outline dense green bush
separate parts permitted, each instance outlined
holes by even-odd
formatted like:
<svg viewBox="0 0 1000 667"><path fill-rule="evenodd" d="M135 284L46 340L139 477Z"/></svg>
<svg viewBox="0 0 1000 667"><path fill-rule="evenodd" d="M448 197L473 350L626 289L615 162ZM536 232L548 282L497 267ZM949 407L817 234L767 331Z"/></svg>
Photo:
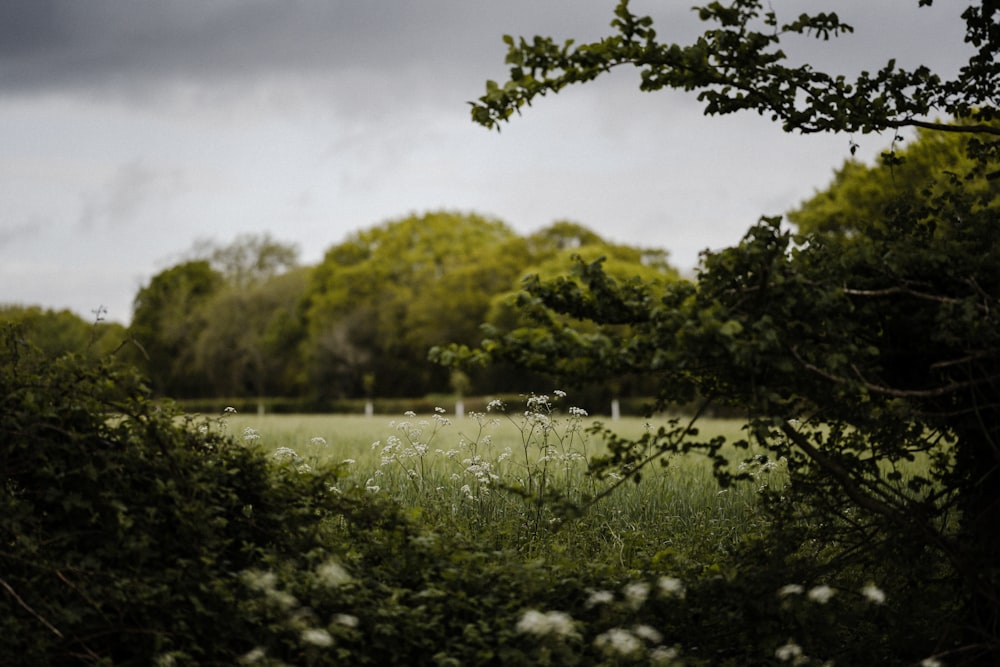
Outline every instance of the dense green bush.
<svg viewBox="0 0 1000 667"><path fill-rule="evenodd" d="M419 507L401 507L348 483L340 471L290 456L266 456L249 431L242 442L227 434L224 421L195 421L150 400L140 377L112 364L95 364L70 356L46 360L9 329L2 335L0 388L0 664L23 665L632 665L823 664L913 664L943 648L933 644L932 623L950 611L932 566L890 544L878 546L883 562L856 569L834 568L808 520L775 523L775 532L717 554L676 550L665 544L629 561L602 562L568 550L520 550L503 546L503 534L483 545L473 531L446 530ZM568 519L552 530L587 530L587 539L602 540L598 526Z"/></svg>
<svg viewBox="0 0 1000 667"><path fill-rule="evenodd" d="M249 595L237 574L270 562L295 563L319 545L334 553L342 520L373 522L385 518L376 507L330 493L336 471L313 471L306 476L284 469L273 470L262 452L222 436L219 430L191 423L149 400L141 379L111 364L89 365L69 355L51 361L34 352L10 329L4 334L0 378L0 587L0 654L24 664L148 664L154 655L175 653L197 663L226 660L244 650L255 631L241 610Z"/></svg>

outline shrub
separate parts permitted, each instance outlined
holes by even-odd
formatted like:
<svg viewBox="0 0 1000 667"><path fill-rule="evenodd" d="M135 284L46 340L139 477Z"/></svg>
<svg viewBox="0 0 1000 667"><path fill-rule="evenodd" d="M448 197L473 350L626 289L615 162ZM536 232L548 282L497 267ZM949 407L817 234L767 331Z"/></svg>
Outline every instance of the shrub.
<svg viewBox="0 0 1000 667"><path fill-rule="evenodd" d="M21 664L149 664L153 656L167 656L176 663L226 662L248 650L256 630L241 609L251 596L238 573L281 561L286 567L303 560L321 544L330 558L340 547L338 536L345 521L372 524L393 520L393 512L328 491L338 477L335 468L300 474L286 467L274 469L261 451L228 438L206 424L199 425L151 402L140 377L108 363L93 366L72 355L48 361L21 341L13 328L4 332L0 378L0 656L17 656Z"/></svg>

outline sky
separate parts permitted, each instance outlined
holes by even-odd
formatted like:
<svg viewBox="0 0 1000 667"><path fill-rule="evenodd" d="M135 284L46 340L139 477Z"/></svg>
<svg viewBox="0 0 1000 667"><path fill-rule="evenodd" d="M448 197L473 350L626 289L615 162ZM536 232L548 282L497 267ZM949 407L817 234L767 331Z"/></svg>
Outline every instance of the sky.
<svg viewBox="0 0 1000 667"><path fill-rule="evenodd" d="M612 242L666 250L682 271L696 267L700 251L733 245L761 215L782 215L826 185L857 142L860 157L873 158L890 143L887 136L789 135L755 113L705 118L693 95L674 92L640 93L635 69L541 99L498 133L471 123L468 102L482 95L486 79L505 80L503 34L592 40L608 33L615 0L176 0L171 2L100 0L4 0L0 5L0 302L71 310L90 320L101 306L110 320L128 323L136 291L207 240L225 245L243 234L268 234L299 249L301 263L312 264L354 232L414 214L443 210L494 216L524 235L563 219L582 224ZM883 67L891 56L907 68L922 64L952 75L966 58L960 3L944 2L917 10L917 0L771 0L780 18L790 19L802 11L835 9L857 32L831 42L800 40L786 49L793 58L848 75ZM654 15L659 39L686 43L701 25L688 2L633 0L633 11Z"/></svg>

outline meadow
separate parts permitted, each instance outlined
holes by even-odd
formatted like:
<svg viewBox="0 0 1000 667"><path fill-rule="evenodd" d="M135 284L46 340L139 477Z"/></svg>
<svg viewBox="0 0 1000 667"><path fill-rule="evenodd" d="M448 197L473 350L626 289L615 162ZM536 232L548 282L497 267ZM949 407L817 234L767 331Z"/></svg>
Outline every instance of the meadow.
<svg viewBox="0 0 1000 667"><path fill-rule="evenodd" d="M724 448L733 472L746 471L750 478L721 489L713 475L711 461L698 452L662 457L646 467L638 484L609 469L600 475L591 463L608 452L605 436L593 430L594 424L608 427L615 435L635 440L670 423L670 416L651 419L628 417L613 421L591 418L575 408L557 409L558 398L542 397L530 410L499 410L455 418L440 410L428 415L407 413L398 417L350 415L260 415L225 414L217 426L243 442L263 447L272 457L302 468L335 465L341 470L341 488L362 487L370 494L387 498L420 513L426 523L494 550L512 550L523 555L571 554L574 560L639 570L666 554L705 565L720 559L751 534L763 534L767 520L759 508L760 492L767 486L780 488L786 481L779 462L762 458L758 452ZM729 443L744 437L742 421L704 418L697 423L699 441L722 435Z"/></svg>

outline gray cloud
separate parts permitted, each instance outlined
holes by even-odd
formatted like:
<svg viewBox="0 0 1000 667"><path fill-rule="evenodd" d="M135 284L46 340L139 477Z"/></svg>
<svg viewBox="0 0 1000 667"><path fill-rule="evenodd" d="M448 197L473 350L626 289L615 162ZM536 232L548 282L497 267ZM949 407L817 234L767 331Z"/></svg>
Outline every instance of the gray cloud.
<svg viewBox="0 0 1000 667"><path fill-rule="evenodd" d="M180 190L182 179L177 171L152 170L139 160L134 160L120 166L106 186L100 192L84 194L78 226L82 231L90 231L99 226L121 226L132 222L147 206L157 203L161 203Z"/></svg>

